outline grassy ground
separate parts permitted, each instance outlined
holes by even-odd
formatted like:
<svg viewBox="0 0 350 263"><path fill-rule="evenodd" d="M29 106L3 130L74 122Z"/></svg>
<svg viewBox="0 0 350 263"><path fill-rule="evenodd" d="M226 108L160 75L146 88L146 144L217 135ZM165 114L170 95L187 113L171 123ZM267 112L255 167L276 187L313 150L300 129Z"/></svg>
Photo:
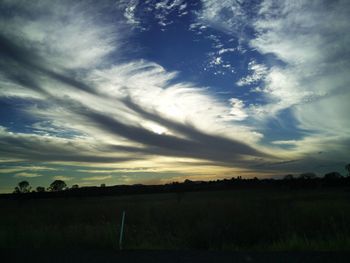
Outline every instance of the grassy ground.
<svg viewBox="0 0 350 263"><path fill-rule="evenodd" d="M5 200L0 200L0 248L117 248L121 215L122 210L126 211L126 221L124 249L199 249L249 251L300 251L304 250L325 251L350 250L350 193L340 190L322 190L244 190L209 192L198 192L179 194L160 194L74 199Z"/></svg>

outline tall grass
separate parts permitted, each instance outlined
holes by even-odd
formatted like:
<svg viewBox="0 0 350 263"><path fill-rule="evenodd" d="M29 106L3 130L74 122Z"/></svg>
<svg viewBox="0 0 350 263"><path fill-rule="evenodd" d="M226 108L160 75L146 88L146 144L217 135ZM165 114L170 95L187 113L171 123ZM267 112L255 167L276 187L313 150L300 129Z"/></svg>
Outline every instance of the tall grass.
<svg viewBox="0 0 350 263"><path fill-rule="evenodd" d="M117 248L120 223L122 210L126 210L124 249L204 249L227 250L270 250L274 251L289 250L350 250L350 212L349 193L338 191L317 190L301 191L239 190L232 191L185 193L180 200L176 194L161 194L75 199L30 200L24 201L0 200L1 215L0 220L0 247L5 248Z"/></svg>

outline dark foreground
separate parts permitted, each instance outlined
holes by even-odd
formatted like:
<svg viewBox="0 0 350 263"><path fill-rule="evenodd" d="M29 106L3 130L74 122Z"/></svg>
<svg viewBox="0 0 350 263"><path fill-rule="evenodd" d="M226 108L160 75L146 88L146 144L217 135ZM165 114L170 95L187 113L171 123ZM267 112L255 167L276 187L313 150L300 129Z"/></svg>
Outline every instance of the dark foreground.
<svg viewBox="0 0 350 263"><path fill-rule="evenodd" d="M177 263L218 262L223 263L230 262L234 263L275 262L281 262L285 263L294 262L306 263L321 262L330 262L334 263L341 262L349 262L350 257L350 253L340 252L335 253L325 252L318 253L314 252L272 252L268 253L262 252L253 252L255 253L243 252L191 251L157 251L153 250L145 251L126 251L96 250L38 250L13 250L0 250L2 259L6 258L7 260L1 262L47 262L54 263L58 262L73 263L79 262L94 263L111 262L115 263L120 262L126 262L130 263L139 262L145 263L149 262L153 263Z"/></svg>
<svg viewBox="0 0 350 263"><path fill-rule="evenodd" d="M326 252L331 251L335 252L350 251L350 191L341 188L331 189L306 189L300 190L276 188L268 189L242 189L222 191L192 192L82 198L64 198L9 200L0 200L0 249L15 249L37 253L37 259L70 257L66 250L96 250L117 251L119 240L121 215L124 210L126 214L123 248L127 251L140 251L151 250L160 252L126 252L122 254L107 253L112 257L139 257L144 257L148 260L158 257L167 262L183 262L189 257L208 259L217 255L226 258L243 257L245 251L266 252L304 252L311 251ZM190 252L161 252L171 250L180 251L223 251L217 254L213 252L201 252L197 254ZM82 253L73 252L72 257L90 257ZM264 258L259 254L253 254L257 259ZM98 256L104 256L105 253L96 252ZM292 257L305 254L290 254ZM44 251L42 255L34 250ZM179 257L178 261L170 261ZM94 252L90 258L94 258Z"/></svg>

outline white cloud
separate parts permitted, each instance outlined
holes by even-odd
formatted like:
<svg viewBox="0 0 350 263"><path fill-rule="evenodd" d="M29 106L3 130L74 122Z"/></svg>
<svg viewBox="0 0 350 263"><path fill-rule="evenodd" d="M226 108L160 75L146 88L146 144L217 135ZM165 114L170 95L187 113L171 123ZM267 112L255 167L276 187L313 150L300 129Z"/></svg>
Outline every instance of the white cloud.
<svg viewBox="0 0 350 263"><path fill-rule="evenodd" d="M234 120L243 120L247 118L248 116L248 115L244 108L244 102L241 100L235 98L231 98L230 101L232 107L230 113L230 118L232 118Z"/></svg>
<svg viewBox="0 0 350 263"><path fill-rule="evenodd" d="M221 55L228 52L233 52L237 50L234 48L223 48L219 50L218 53L220 55Z"/></svg>
<svg viewBox="0 0 350 263"><path fill-rule="evenodd" d="M188 12L184 10L186 9L187 5L184 0L164 0L160 1L156 1L151 9L154 14L154 16L158 22L158 25L162 26L162 31L167 26L173 23L174 21L170 19L170 14L176 11L177 12L179 17L180 17L188 13Z"/></svg>
<svg viewBox="0 0 350 263"><path fill-rule="evenodd" d="M236 36L240 39L245 38L244 33L245 28L247 27L247 23L249 22L247 14L242 5L243 1L237 0L224 0L220 1L212 0L202 0L202 9L198 12L197 17L199 22L204 25L227 32Z"/></svg>
<svg viewBox="0 0 350 263"><path fill-rule="evenodd" d="M217 54L214 52L210 52L208 55L209 59L208 58L208 62L204 69L205 71L210 70L212 71L214 75L224 75L228 73L233 73L234 71L234 69L232 65L230 64L231 62L230 60L226 59L219 55L218 54L220 54L220 50Z"/></svg>
<svg viewBox="0 0 350 263"><path fill-rule="evenodd" d="M187 3L184 3L179 6L179 10L183 10L186 9L187 5Z"/></svg>
<svg viewBox="0 0 350 263"><path fill-rule="evenodd" d="M108 69L95 71L91 76L97 87L105 92L118 98L128 96L144 108L151 111L155 111L162 116L179 122L184 124L188 123L198 128L203 131L210 133L224 132L228 136L237 136L244 135L246 139L252 134L252 140L255 141L255 135L239 125L228 124L227 120L232 118L230 107L217 99L209 93L207 89L195 86L189 83L168 84L171 79L176 76L176 72L167 72L163 68L156 64L142 61L121 65L115 66ZM128 123L140 123L140 119L134 115L129 115L123 109L123 118L127 118ZM141 121L142 125L148 127L145 121ZM160 128L165 132L164 128Z"/></svg>
<svg viewBox="0 0 350 263"><path fill-rule="evenodd" d="M126 19L128 24L133 25L131 26L137 27L140 25L140 21L138 19L135 14L136 8L137 10L137 5L139 4L138 0L131 0L133 1L129 1L126 7L125 6L124 16Z"/></svg>
<svg viewBox="0 0 350 263"><path fill-rule="evenodd" d="M242 86L254 84L264 79L268 72L268 68L265 65L257 63L255 60L253 60L248 63L248 69L251 73L251 74L241 79L236 83L238 86Z"/></svg>
<svg viewBox="0 0 350 263"><path fill-rule="evenodd" d="M14 1L6 3L11 6L20 9L24 12L32 13L35 9L35 15L31 16L26 15L4 16L0 19L1 23L0 30L8 36L14 37L18 39L27 39L23 44L29 48L34 50L51 63L51 67L57 67L69 69L76 68L86 68L93 67L101 63L103 58L117 47L121 41L116 33L117 23L113 27L105 23L100 22L102 19L97 10L81 2L72 4L68 1L33 1L29 4L21 1Z"/></svg>
<svg viewBox="0 0 350 263"><path fill-rule="evenodd" d="M267 8L272 5L269 1L265 1L260 11L262 18L255 22L255 28L259 33L257 37L251 41L251 45L256 48L262 53L273 53L287 65L283 67L276 66L272 68L266 77L265 95L273 102L263 107L273 114L288 107L295 106L296 111L301 111L306 103L309 110L304 112L306 117L312 108L322 103L324 107L332 107L337 100L333 98L327 99L328 94L340 94L337 96L350 96L346 89L350 80L348 72L350 51L349 47L350 39L346 25L350 20L347 15L350 8L349 4L343 1L330 6L325 3L302 1L288 4L282 1L274 5L274 9ZM331 120L336 120L337 112ZM321 102L315 102L322 98ZM313 119L319 118L313 115Z"/></svg>

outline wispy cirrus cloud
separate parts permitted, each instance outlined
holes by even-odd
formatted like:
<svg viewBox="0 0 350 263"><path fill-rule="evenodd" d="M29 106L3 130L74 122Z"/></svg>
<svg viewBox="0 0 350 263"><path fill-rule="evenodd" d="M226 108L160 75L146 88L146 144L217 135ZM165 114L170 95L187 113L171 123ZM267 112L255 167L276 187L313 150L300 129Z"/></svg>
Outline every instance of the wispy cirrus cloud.
<svg viewBox="0 0 350 263"><path fill-rule="evenodd" d="M13 167L8 167L2 168L4 167L0 167L0 173L13 173L25 171L55 171L59 169L57 168L41 166L11 166Z"/></svg>
<svg viewBox="0 0 350 263"><path fill-rule="evenodd" d="M300 153L305 159L310 153L325 152L322 154L314 157L324 162L326 158L330 162L347 161L347 155L344 145L348 145L350 124L346 114L350 110L349 105L346 101L350 98L350 93L348 87L350 80L348 73L350 52L349 46L350 40L346 25L350 20L347 14L350 9L350 5L345 1L341 1L336 4L332 5L326 1L312 2L299 2L287 4L283 2L273 3L269 1L264 1L261 6L260 13L261 19L256 21L254 25L258 33L257 37L250 42L252 46L256 48L263 54L273 53L286 65L272 67L266 76L263 93L270 102L257 108L266 116L275 115L284 110L289 109L292 113L297 123L298 128L308 131L307 135L293 143L295 151ZM319 24L321 18L323 22Z"/></svg>
<svg viewBox="0 0 350 263"><path fill-rule="evenodd" d="M111 175L108 175L104 176L95 176L83 178L84 181L104 181L112 178L112 176Z"/></svg>
<svg viewBox="0 0 350 263"><path fill-rule="evenodd" d="M174 23L174 17L181 17L188 14L189 12L187 9L189 2L184 0L179 0L167 1L169 0L155 1L156 0L144 1L135 0L131 1L119 1L119 7L123 12L124 16L126 19L126 23L134 29L138 29L142 31L150 30L150 25L147 21L154 19L158 27L163 31L170 25Z"/></svg>
<svg viewBox="0 0 350 263"><path fill-rule="evenodd" d="M169 72L157 63L144 60L135 60L121 63L115 62L127 33L123 32L123 23L112 23L106 18L101 18L86 2L77 2L73 9L66 3L48 5L39 1L34 1L28 6L23 6L21 1L7 2L3 8L13 8L31 13L31 16L21 16L17 20L10 17L2 18L9 28L2 28L1 40L3 61L1 80L5 87L0 93L3 97L8 96L29 101L28 105L23 110L24 114L37 118L31 126L32 132L14 132L6 128L1 129L1 154L8 157L35 162L66 162L103 164L124 163L129 167L137 166L139 162L149 162L148 169L163 167L162 156L174 159L166 164L173 170L182 170L175 164L179 158L210 161L213 166L243 167L245 163L254 162L255 158L274 158L264 149L257 149L261 135L252 128L234 122L245 118L242 105L238 100L222 101L211 94L207 87L202 87L186 82L173 82L178 72ZM157 10L185 9L184 3L180 1L170 6L157 5ZM26 39L25 44L18 39ZM98 8L105 8L103 4Z"/></svg>
<svg viewBox="0 0 350 263"><path fill-rule="evenodd" d="M23 172L19 172L21 173L16 173L14 177L19 177L32 178L39 177L43 175L36 173Z"/></svg>
<svg viewBox="0 0 350 263"><path fill-rule="evenodd" d="M249 63L247 70L252 73L236 82L237 86L252 85L251 91L258 92L261 96L259 102L248 105L244 110L254 119L254 123L265 129L262 133L276 133L268 128L271 122L278 122L282 126L289 122L294 123L293 129L305 132L288 139L288 154L304 161L288 164L288 168L307 167L308 160L315 169L325 162L336 164L347 162L347 154L344 146L348 143L350 124L346 115L350 109L345 101L350 99L348 85L350 81L348 71L350 67L349 60L349 34L347 28L350 6L347 1L340 1L333 3L326 1L299 1L293 2L265 0L252 3L250 8L245 8L249 1L239 1L231 0L218 3L210 0L203 0L203 8L198 15L198 20L202 22L204 26L211 27L241 39L245 46L258 51L261 55L266 56L266 64L253 62ZM287 118L283 117L286 113L291 115ZM253 87L255 83L259 83L259 87ZM281 147L287 144L280 144L276 141Z"/></svg>
<svg viewBox="0 0 350 263"><path fill-rule="evenodd" d="M240 79L236 84L239 86L244 86L258 83L259 81L263 81L267 74L268 74L268 70L267 66L258 63L254 60L253 60L248 63L248 70L250 74L247 76Z"/></svg>
<svg viewBox="0 0 350 263"><path fill-rule="evenodd" d="M228 32L240 38L244 37L246 28L248 23L250 22L248 18L248 14L244 7L245 4L244 1L234 0L214 1L216 0L206 0L202 2L203 7L198 13L197 20L202 24L210 27Z"/></svg>

